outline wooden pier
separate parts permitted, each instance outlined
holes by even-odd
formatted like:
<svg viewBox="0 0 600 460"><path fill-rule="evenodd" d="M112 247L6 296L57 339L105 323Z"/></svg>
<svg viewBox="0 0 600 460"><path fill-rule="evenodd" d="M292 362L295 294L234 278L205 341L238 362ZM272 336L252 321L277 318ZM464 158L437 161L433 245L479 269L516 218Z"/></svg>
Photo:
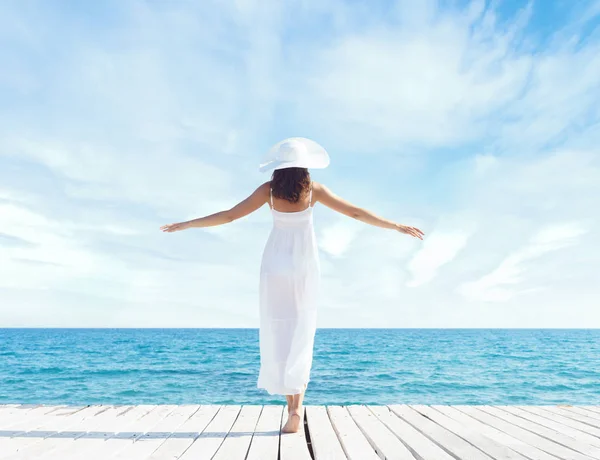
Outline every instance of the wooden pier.
<svg viewBox="0 0 600 460"><path fill-rule="evenodd" d="M600 459L600 406L436 406L414 405L366 406L306 406L304 429L294 434L281 434L280 429L287 416L284 406L193 405L73 406L0 405L0 459L5 460L101 460L116 459L127 460L208 459L219 460L336 460L341 459L364 460L388 459L409 460L554 460L558 459L581 460Z"/></svg>

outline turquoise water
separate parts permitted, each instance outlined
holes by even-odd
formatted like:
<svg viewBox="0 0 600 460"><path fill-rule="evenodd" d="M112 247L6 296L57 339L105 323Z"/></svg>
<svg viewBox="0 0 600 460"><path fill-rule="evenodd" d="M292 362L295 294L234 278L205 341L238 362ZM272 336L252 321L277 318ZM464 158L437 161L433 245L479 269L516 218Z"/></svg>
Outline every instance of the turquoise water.
<svg viewBox="0 0 600 460"><path fill-rule="evenodd" d="M305 402L309 404L394 403L448 404L600 404L600 330L500 330L370 329L319 329L316 336L314 362ZM0 329L0 403L89 404L95 403L115 404L170 403L259 404L278 403L283 400L255 388L259 364L258 331L253 329Z"/></svg>

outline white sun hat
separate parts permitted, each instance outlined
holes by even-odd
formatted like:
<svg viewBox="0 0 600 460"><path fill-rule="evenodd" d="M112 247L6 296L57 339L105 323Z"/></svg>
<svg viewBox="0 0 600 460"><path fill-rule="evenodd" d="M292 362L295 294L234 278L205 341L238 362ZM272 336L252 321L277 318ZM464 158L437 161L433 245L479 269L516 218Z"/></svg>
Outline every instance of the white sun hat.
<svg viewBox="0 0 600 460"><path fill-rule="evenodd" d="M298 137L291 137L283 140L276 144L268 151L259 167L259 171L264 172L272 170L282 169L295 167L304 168L319 169L326 168L330 162L329 156L326 150L316 142L306 138Z"/></svg>

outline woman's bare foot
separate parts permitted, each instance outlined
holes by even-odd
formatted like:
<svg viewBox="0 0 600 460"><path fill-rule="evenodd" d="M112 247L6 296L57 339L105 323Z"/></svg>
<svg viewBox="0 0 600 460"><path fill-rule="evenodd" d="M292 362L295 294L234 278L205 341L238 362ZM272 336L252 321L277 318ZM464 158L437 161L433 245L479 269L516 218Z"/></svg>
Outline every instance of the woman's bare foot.
<svg viewBox="0 0 600 460"><path fill-rule="evenodd" d="M295 433L299 431L301 427L302 423L302 419L300 413L293 411L288 414L288 419L286 423L282 429L282 432L287 433Z"/></svg>

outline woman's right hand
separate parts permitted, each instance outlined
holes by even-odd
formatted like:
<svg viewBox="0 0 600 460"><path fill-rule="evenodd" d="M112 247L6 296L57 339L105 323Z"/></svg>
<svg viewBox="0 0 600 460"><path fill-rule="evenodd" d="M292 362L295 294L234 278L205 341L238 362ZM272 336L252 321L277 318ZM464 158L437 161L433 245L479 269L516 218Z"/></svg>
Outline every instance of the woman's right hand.
<svg viewBox="0 0 600 460"><path fill-rule="evenodd" d="M420 239L423 240L424 233L419 229L415 227L412 227L399 224L396 224L396 230L400 232Z"/></svg>

